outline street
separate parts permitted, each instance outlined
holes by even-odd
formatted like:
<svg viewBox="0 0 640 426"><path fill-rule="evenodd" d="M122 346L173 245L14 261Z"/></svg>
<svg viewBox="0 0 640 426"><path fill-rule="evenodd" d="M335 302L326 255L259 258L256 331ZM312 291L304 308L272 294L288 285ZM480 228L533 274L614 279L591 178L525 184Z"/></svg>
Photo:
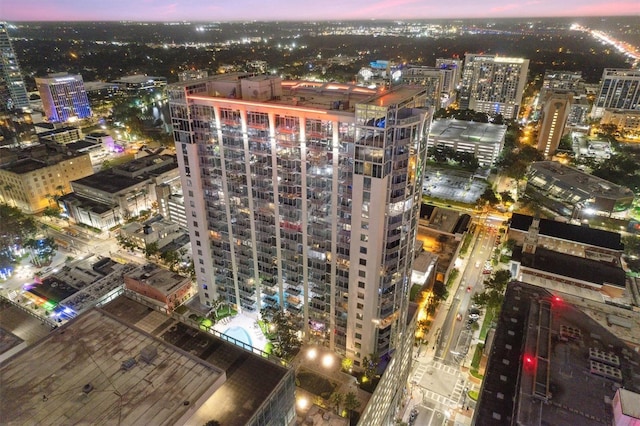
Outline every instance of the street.
<svg viewBox="0 0 640 426"><path fill-rule="evenodd" d="M468 315L473 295L484 290L483 282L485 278L489 277L487 265L497 244L502 218L482 215L475 219L476 227L469 251L459 266L461 273L451 286L447 300L442 303L424 340L428 344L420 349L415 357L409 381L411 393L409 402L404 412L403 420L407 421L411 409L415 408L419 411L415 425L433 426L446 424L450 420L454 420L456 424L470 424L475 402L466 396L469 390L479 390L479 385L469 382L467 370L462 371L461 367L469 367L473 353L471 350L477 342L483 318L481 314L476 327L469 323Z"/></svg>

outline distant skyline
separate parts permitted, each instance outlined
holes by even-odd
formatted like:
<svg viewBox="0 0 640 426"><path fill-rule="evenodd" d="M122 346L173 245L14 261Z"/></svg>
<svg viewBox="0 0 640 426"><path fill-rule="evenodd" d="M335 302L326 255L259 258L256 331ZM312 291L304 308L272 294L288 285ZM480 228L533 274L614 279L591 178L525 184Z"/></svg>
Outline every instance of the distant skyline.
<svg viewBox="0 0 640 426"><path fill-rule="evenodd" d="M209 0L115 0L108 1L58 0L47 2L40 0L0 0L0 19L10 21L116 21L120 20L143 21L243 21L304 20L423 19L554 17L613 16L640 16L640 0L607 1L599 0L522 0L459 0L455 2L446 2L439 0L334 0L312 1L288 0L241 0L231 1Z"/></svg>

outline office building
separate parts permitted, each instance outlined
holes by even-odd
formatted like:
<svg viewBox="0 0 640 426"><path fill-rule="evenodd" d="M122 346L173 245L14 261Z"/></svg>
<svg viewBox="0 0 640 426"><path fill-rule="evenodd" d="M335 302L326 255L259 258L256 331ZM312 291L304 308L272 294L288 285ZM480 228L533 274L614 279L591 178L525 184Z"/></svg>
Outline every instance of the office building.
<svg viewBox="0 0 640 426"><path fill-rule="evenodd" d="M387 354L394 348L405 326L409 284L419 209L430 112L424 108L426 89L399 85L391 90L377 90L337 83L285 82L274 76L253 76L236 74L171 85L168 91L198 285L201 303L210 305L219 295L245 313L284 309L298 317L305 339L318 342L361 365L362 359L372 353Z"/></svg>
<svg viewBox="0 0 640 426"><path fill-rule="evenodd" d="M66 73L55 73L44 77L36 78L36 83L43 105L46 116L49 122L64 122L87 118L91 116L91 110L81 75L73 75Z"/></svg>
<svg viewBox="0 0 640 426"><path fill-rule="evenodd" d="M462 60L453 58L436 58L436 67L443 71L442 94L442 107L447 107L456 100L456 94L460 84L462 69Z"/></svg>
<svg viewBox="0 0 640 426"><path fill-rule="evenodd" d="M635 111L640 111L640 70L628 69L605 68L602 76L598 93L595 100L591 114L591 118L598 119L602 117L607 108L620 110Z"/></svg>
<svg viewBox="0 0 640 426"><path fill-rule="evenodd" d="M10 111L29 107L29 100L16 55L9 36L7 28L8 24L4 22L0 22L0 112Z"/></svg>
<svg viewBox="0 0 640 426"><path fill-rule="evenodd" d="M462 77L461 89L459 96L459 109L469 109L493 115L500 114L507 119L516 119L518 115L527 78L529 59L503 57L488 55L466 54Z"/></svg>
<svg viewBox="0 0 640 426"><path fill-rule="evenodd" d="M553 155L557 149L561 139L564 135L568 117L571 111L571 106L573 99L572 93L552 90L546 92L544 99L542 101L542 107L541 122L538 135L537 148L547 158Z"/></svg>

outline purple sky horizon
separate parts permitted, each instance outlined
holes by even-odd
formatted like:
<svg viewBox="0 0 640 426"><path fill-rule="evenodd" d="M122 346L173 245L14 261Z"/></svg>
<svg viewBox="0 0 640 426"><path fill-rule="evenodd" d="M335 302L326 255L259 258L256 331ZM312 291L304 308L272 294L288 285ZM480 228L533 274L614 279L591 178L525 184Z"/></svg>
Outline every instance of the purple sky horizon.
<svg viewBox="0 0 640 426"><path fill-rule="evenodd" d="M291 21L380 19L440 19L536 17L630 16L640 16L640 0L605 1L601 0L484 0L459 0L454 3L447 3L437 0L335 0L313 1L289 0L237 0L232 2L216 0L114 0L97 2L84 0L57 0L46 2L39 0L0 0L0 19L7 21L178 21L209 22L224 21L245 21L254 20L263 21L284 20Z"/></svg>

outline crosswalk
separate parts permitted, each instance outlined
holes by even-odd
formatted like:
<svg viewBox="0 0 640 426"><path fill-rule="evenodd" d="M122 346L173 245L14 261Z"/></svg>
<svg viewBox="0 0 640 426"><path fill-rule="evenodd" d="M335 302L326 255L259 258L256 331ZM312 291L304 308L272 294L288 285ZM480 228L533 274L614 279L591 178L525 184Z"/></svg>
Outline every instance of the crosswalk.
<svg viewBox="0 0 640 426"><path fill-rule="evenodd" d="M457 406L462 397L465 387L465 380L461 377L459 370L455 368L434 360L428 363L422 363L417 366L413 374L412 383L420 384L425 374L433 375L436 370L441 374L443 373L451 375L455 377L455 385L449 397L445 396L423 387L421 390L424 402L427 399L432 401L452 408Z"/></svg>

